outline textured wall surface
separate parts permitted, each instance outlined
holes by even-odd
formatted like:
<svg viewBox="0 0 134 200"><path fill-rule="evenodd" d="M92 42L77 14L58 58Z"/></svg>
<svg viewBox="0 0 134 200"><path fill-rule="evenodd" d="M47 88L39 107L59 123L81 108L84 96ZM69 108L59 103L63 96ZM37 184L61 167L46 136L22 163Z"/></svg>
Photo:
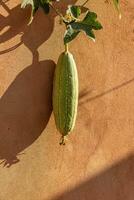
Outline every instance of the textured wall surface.
<svg viewBox="0 0 134 200"><path fill-rule="evenodd" d="M78 38L70 44L70 51L74 54L78 69L80 86L79 87L80 94L77 120L75 129L65 146L60 146L59 143L60 136L55 127L51 103L52 84L54 68L59 55L64 49L62 42L64 30L64 26L59 25L59 19L52 11L51 15L45 16L41 10L37 13L31 26L27 26L29 12L29 8L20 10L20 0L9 0L4 3L4 0L0 4L0 104L0 200L108 200L134 200L134 0L121 0L122 20L119 20L117 14L111 4L106 3L102 0L97 1L93 0L88 3L89 8L98 13L98 17L102 23L104 28L96 33L97 38L95 43L89 40L84 34L80 34ZM66 6L62 5L60 9L64 10ZM83 1L79 0L78 5Z"/></svg>

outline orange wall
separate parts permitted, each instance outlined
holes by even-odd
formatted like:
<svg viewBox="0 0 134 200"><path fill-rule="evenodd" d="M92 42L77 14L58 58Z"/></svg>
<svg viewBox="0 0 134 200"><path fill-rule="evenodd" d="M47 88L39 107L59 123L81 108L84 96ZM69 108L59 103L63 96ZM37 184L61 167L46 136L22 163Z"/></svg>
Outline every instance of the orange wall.
<svg viewBox="0 0 134 200"><path fill-rule="evenodd" d="M64 50L62 39L64 31L64 26L59 25L59 18L53 13L49 16L45 16L42 11L38 12L31 26L27 26L29 9L23 10L20 9L19 0L10 0L5 3L1 3L0 8L0 23L1 31L0 38L1 42L0 47L0 129L0 200L108 200L134 200L134 156L134 87L134 0L122 0L121 4L122 16L122 20L119 20L117 14L111 5L106 3L102 0L98 1L91 1L87 4L92 10L98 12L98 17L102 23L104 28L96 33L96 44L89 40L84 34L80 34L78 38L70 44L70 50L74 55L77 65L79 76L79 98L78 115L75 129L64 147L59 145L60 135L56 129L52 112L51 100L53 73L59 54ZM78 5L83 1L77 1ZM64 4L60 9L64 10Z"/></svg>

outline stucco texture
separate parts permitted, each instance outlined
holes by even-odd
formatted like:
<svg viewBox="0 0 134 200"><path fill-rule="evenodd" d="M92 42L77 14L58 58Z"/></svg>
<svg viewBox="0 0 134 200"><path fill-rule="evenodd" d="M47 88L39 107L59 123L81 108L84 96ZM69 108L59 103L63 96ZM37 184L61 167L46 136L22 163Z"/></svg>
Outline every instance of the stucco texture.
<svg viewBox="0 0 134 200"><path fill-rule="evenodd" d="M68 139L65 146L59 146L60 135L56 129L52 109L52 90L53 76L55 65L60 54L64 49L63 42L64 26L59 24L59 17L53 12L47 16L39 9L31 25L27 26L30 11L29 7L24 10L20 9L20 0L10 0L6 1L2 0L0 4L0 95L0 193L0 200L113 200L134 200L134 0L121 0L122 19L118 20L118 15L111 3L106 3L102 0L97 1L93 0L86 5L92 10L98 13L98 17L103 25L103 30L96 31L96 42L91 41L82 33L70 44L69 49L73 54L76 61L79 77L79 102L77 119L75 129ZM76 2L75 0L67 2L81 4L81 0ZM59 8L64 11L66 6L64 3Z"/></svg>

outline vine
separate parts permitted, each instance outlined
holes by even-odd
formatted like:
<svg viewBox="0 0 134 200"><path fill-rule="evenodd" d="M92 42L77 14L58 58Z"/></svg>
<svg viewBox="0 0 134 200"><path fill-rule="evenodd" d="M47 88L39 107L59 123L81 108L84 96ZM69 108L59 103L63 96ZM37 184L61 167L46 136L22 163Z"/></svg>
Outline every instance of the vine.
<svg viewBox="0 0 134 200"><path fill-rule="evenodd" d="M65 45L75 39L80 32L85 32L85 33L88 37L94 41L95 41L95 37L94 30L98 30L102 29L102 25L101 24L97 19L97 15L95 12L91 12L88 7L85 7L85 5L90 1L88 0L84 1L81 5L69 5L66 11L65 17L53 4L53 3L57 1L60 5L60 1L62 0L22 0L22 2L21 7L24 8L28 5L31 5L32 9L31 10L31 16L29 22L29 24L31 24L34 16L40 6L46 14L49 14L50 10L50 8L55 11L55 13L60 17L61 23L62 21L65 25L66 31L65 29L64 39L64 43ZM119 3L119 0L112 0L119 14L119 18L121 18ZM83 11L85 14L84 18L80 20L80 16ZM106 0L108 1L110 0Z"/></svg>

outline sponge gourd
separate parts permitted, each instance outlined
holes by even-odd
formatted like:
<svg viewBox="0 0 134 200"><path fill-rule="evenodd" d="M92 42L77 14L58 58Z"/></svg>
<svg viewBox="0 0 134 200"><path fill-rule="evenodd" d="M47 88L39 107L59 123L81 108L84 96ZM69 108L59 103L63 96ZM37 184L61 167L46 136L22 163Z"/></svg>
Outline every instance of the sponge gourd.
<svg viewBox="0 0 134 200"><path fill-rule="evenodd" d="M76 65L73 56L69 51L64 51L59 57L58 62L56 66L54 77L53 88L53 109L56 126L59 131L62 135L62 139L61 143L64 144L64 140L67 135L73 130L75 123L77 113L78 97L78 77Z"/></svg>

